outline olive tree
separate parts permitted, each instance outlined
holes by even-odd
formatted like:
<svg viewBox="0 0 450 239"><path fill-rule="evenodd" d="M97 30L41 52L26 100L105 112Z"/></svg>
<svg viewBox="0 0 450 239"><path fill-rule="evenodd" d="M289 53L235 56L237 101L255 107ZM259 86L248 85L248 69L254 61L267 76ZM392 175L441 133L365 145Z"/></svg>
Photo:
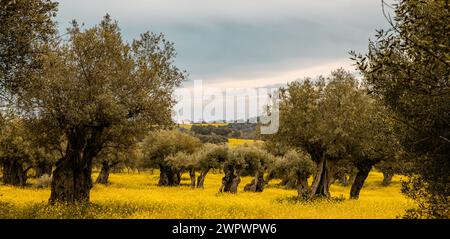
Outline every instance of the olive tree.
<svg viewBox="0 0 450 239"><path fill-rule="evenodd" d="M97 177L95 182L101 184L109 184L109 176L112 169L117 167L121 165L125 165L129 162L137 161L139 156L138 149L136 145L129 145L131 146L123 147L117 146L105 147L94 160L101 166L100 171Z"/></svg>
<svg viewBox="0 0 450 239"><path fill-rule="evenodd" d="M23 122L20 118L15 117L15 118L9 120L8 124L4 125L2 129L2 133L0 136L0 160L3 172L3 183L18 186L23 186L26 184L28 171L33 168L33 143Z"/></svg>
<svg viewBox="0 0 450 239"><path fill-rule="evenodd" d="M218 192L227 192L236 193L242 176L246 174L254 177L251 183L245 186L245 191L262 192L265 186L264 173L272 159L271 155L260 147L248 145L240 145L234 148L231 148L228 156L228 160L224 162L223 168L225 176L222 179L222 184Z"/></svg>
<svg viewBox="0 0 450 239"><path fill-rule="evenodd" d="M363 109L367 112L359 114L359 122L354 126L352 134L356 135L353 142L350 143L351 146L349 150L352 164L357 168L357 172L353 181L350 193L350 199L358 199L361 190L370 172L375 165L381 162L388 162L393 161L402 154L403 150L399 142L391 116L391 113L377 101L373 99L368 99L367 103Z"/></svg>
<svg viewBox="0 0 450 239"><path fill-rule="evenodd" d="M2 0L0 3L0 96L1 118L4 124L8 124L9 117L4 117L4 109L8 107L7 111L17 111L17 105L20 105L22 98L22 92L34 78L34 76L41 73L43 67L42 56L46 52L43 46L49 42L54 40L57 32L54 20L56 13L58 4L49 0ZM51 172L51 163L43 157L40 157L45 164L45 173ZM20 175L12 184L23 184L19 181L25 182ZM45 156L50 155L45 146L40 153ZM37 164L36 168L37 176L40 176L42 167ZM18 122L11 122L9 127L13 127ZM12 132L5 132L4 138ZM12 148L19 145L12 146Z"/></svg>
<svg viewBox="0 0 450 239"><path fill-rule="evenodd" d="M94 163L100 166L100 171L95 183L107 184L110 173L113 168L117 168L119 164L123 165L134 165L138 164L140 153L139 143L140 139L140 129L126 125L111 127L111 129L105 132L104 136L105 143L102 149L94 159Z"/></svg>
<svg viewBox="0 0 450 239"><path fill-rule="evenodd" d="M357 199L357 195L373 165L390 156L396 142L389 121L388 113L384 115L379 102L368 95L366 90L351 73L340 70L334 71L329 78L320 78L315 81L307 79L301 82L297 81L289 84L286 89L281 89L280 116L280 129L276 134L269 136L268 140L288 145L308 153L317 166L312 185L310 196L330 196L329 186L333 181L335 165L346 160L358 168L357 182L353 183L352 196Z"/></svg>
<svg viewBox="0 0 450 239"><path fill-rule="evenodd" d="M185 164L181 159L190 157L186 154L192 154L201 146L201 142L195 137L177 130L163 130L150 133L144 140L142 144L143 157L144 164L148 167L157 167L160 171L160 177L158 185L163 186L172 186L180 184L181 178L181 173L183 172Z"/></svg>
<svg viewBox="0 0 450 239"><path fill-rule="evenodd" d="M228 160L228 146L224 145L209 144L205 144L195 155L195 165L196 169L200 171L200 173L197 179L197 183L196 188L203 188L204 186L205 179L208 173L212 169L220 169L223 164Z"/></svg>
<svg viewBox="0 0 450 239"><path fill-rule="evenodd" d="M347 155L346 145L353 135L346 133L351 130L353 126L358 120L358 110L364 106L364 102L360 102L356 96L360 94L357 85L357 80L349 73L340 69L331 73L331 76L326 79L321 77L315 81L308 79L291 83L285 89L281 89L280 116L280 128L277 133L269 137L269 140L282 143L308 153L317 166L311 190L311 196L330 196L329 187L332 181L333 169L333 165Z"/></svg>
<svg viewBox="0 0 450 239"><path fill-rule="evenodd" d="M450 44L448 35L450 23L450 5L448 0L402 0L393 6L389 6L395 16L393 20L385 14L391 27L386 30L379 30L369 45L367 54L353 54L353 58L364 77L366 83L373 94L377 95L395 114L396 122L405 128L401 142L408 154L414 159L410 183L406 183L403 191L408 196L417 201L419 206L415 210L410 210L407 216L412 217L439 218L448 218L450 214L450 186L448 174L450 167L449 155L450 149L450 92Z"/></svg>
<svg viewBox="0 0 450 239"><path fill-rule="evenodd" d="M45 52L40 47L55 38L56 30L54 19L57 9L57 3L47 0L2 0L0 3L0 98L2 102L19 93L28 82L33 79L32 75L39 74L42 69L41 55Z"/></svg>
<svg viewBox="0 0 450 239"><path fill-rule="evenodd" d="M49 128L47 124L50 123L44 119L27 119L25 124L27 128L28 133L32 138L33 143L34 167L35 172L34 176L38 178L44 176L44 175L51 176L54 167L56 163L64 154L64 149L67 145L65 144L67 143L61 131L56 128Z"/></svg>
<svg viewBox="0 0 450 239"><path fill-rule="evenodd" d="M387 161L383 161L377 164L375 167L378 171L382 172L383 174L382 186L388 186L392 183L392 178L396 175L409 175L413 169L413 165L411 161L407 159L405 154L400 154L395 157Z"/></svg>
<svg viewBox="0 0 450 239"><path fill-rule="evenodd" d="M186 170L189 174L190 178L190 186L195 189L196 181L196 177L195 173L196 167L196 163L195 159L194 154L181 151L182 152L179 152L174 155L170 155L166 157L164 161L167 166L170 167L173 172L176 172L177 177L178 181L176 184L180 184L181 176Z"/></svg>
<svg viewBox="0 0 450 239"><path fill-rule="evenodd" d="M347 186L352 185L356 177L357 172L357 168L354 165L352 159L348 156L343 159L338 161L334 166L333 173L332 183L336 183L336 182L343 186Z"/></svg>

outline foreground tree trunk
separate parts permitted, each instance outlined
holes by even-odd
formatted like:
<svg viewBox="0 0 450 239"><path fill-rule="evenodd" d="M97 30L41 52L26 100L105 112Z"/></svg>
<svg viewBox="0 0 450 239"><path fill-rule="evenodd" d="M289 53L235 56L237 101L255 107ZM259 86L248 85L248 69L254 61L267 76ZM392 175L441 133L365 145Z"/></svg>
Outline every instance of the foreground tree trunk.
<svg viewBox="0 0 450 239"><path fill-rule="evenodd" d="M332 176L333 162L325 157L325 155L323 155L320 159L317 165L317 170L314 176L314 179L312 184L311 189L310 197L330 197L331 195L329 189L330 183L331 185Z"/></svg>
<svg viewBox="0 0 450 239"><path fill-rule="evenodd" d="M393 176L395 175L391 173L389 173L383 172L383 180L382 185L385 186L389 186L391 184Z"/></svg>
<svg viewBox="0 0 450 239"><path fill-rule="evenodd" d="M69 203L82 202L88 202L90 197L90 189L92 188L91 169L92 165L89 163L84 161L81 156L81 152L70 152L56 164L56 167L53 173L53 179L51 185L51 192L50 201L51 203L58 202L65 202Z"/></svg>
<svg viewBox="0 0 450 239"><path fill-rule="evenodd" d="M207 168L201 171L199 177L198 175L197 184L197 188L204 188L204 184L205 178L208 173L210 169L211 168Z"/></svg>
<svg viewBox="0 0 450 239"><path fill-rule="evenodd" d="M46 160L42 160L38 162L35 168L35 177L38 178L39 178L46 174L50 176L52 174L53 164L52 162Z"/></svg>
<svg viewBox="0 0 450 239"><path fill-rule="evenodd" d="M175 170L171 167L164 164L160 164L160 178L158 184L160 186L172 186L179 185L181 181L181 172Z"/></svg>
<svg viewBox="0 0 450 239"><path fill-rule="evenodd" d="M68 143L65 156L56 163L56 167L53 173L53 179L51 185L50 203L60 202L64 203L89 202L90 196L90 191L92 187L92 181L91 177L92 171L92 160L97 155L101 148L99 139L103 130L99 129L92 129L91 136L87 140L87 132L77 128L68 133Z"/></svg>
<svg viewBox="0 0 450 239"><path fill-rule="evenodd" d="M364 184L364 183L368 176L371 170L372 166L373 165L364 165L358 167L358 171L356 175L355 179L352 185L350 192L350 199L358 199L360 194L360 192Z"/></svg>
<svg viewBox="0 0 450 239"><path fill-rule="evenodd" d="M31 167L24 169L23 163L19 162L21 161L17 159L6 159L2 161L3 173L3 183L5 184L17 186L25 186L27 178L27 173L28 171Z"/></svg>

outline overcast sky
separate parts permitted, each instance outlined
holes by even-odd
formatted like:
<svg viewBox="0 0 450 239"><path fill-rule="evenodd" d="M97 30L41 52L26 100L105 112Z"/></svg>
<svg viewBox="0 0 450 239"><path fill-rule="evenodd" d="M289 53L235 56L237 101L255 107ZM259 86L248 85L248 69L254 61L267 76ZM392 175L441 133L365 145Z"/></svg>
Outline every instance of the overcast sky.
<svg viewBox="0 0 450 239"><path fill-rule="evenodd" d="M318 1L306 0L126 0L60 0L58 20L61 31L68 27L68 22L74 18L90 27L98 23L107 12L119 22L124 38L128 41L138 37L140 33L148 31L165 33L168 39L175 43L178 54L176 64L189 72L191 80L200 80L218 87L253 86L257 87L280 84L307 76L313 77L322 74L326 75L333 69L341 66L350 70L354 69L348 55L349 50L364 51L367 47L368 39L373 36L376 29L386 26L386 22L382 16L380 0L322 0Z"/></svg>

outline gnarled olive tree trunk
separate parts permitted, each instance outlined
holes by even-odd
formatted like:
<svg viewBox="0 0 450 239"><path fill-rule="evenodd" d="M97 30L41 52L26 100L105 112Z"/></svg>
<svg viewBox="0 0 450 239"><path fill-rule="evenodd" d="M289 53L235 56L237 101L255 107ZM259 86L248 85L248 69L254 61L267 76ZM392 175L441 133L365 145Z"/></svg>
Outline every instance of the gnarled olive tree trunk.
<svg viewBox="0 0 450 239"><path fill-rule="evenodd" d="M310 197L331 197L330 193L329 188L332 179L333 161L328 159L325 155L326 154L323 154L318 161L317 166L317 168L311 188Z"/></svg>
<svg viewBox="0 0 450 239"><path fill-rule="evenodd" d="M205 178L208 173L210 169L211 168L207 168L203 169L200 173L200 174L197 179L197 188L204 188L204 184Z"/></svg>
<svg viewBox="0 0 450 239"><path fill-rule="evenodd" d="M359 198L360 192L363 186L365 181L367 178L371 170L372 166L373 165L364 165L358 167L358 171L356 175L350 191L350 199L357 199Z"/></svg>
<svg viewBox="0 0 450 239"><path fill-rule="evenodd" d="M357 171L357 172L350 191L350 199L358 199L359 197L360 192L364 184L364 183L373 167L374 166L382 160L381 158L364 158L356 165Z"/></svg>
<svg viewBox="0 0 450 239"><path fill-rule="evenodd" d="M20 159L3 159L2 161L3 175L3 183L5 184L17 186L24 186L26 183L27 177L27 173L31 166L24 170L24 166Z"/></svg>
<svg viewBox="0 0 450 239"><path fill-rule="evenodd" d="M93 128L88 131L78 128L74 128L68 134L68 143L65 156L56 163L56 167L53 173L53 179L51 185L51 190L50 203L61 202L66 203L85 202L89 202L90 196L90 191L92 187L92 181L91 177L92 171L92 160L99 152L101 148L100 139L103 129Z"/></svg>
<svg viewBox="0 0 450 239"><path fill-rule="evenodd" d="M167 165L162 163L163 164L159 164L160 172L160 178L158 184L160 186L172 186L179 185L181 181L181 172L177 170L175 170L171 167Z"/></svg>
<svg viewBox="0 0 450 239"><path fill-rule="evenodd" d="M222 179L222 184L219 190L219 192L224 192L237 193L237 189L240 182L241 181L240 178L239 174L235 175L235 170L233 166L228 166L224 168L225 174L225 175Z"/></svg>

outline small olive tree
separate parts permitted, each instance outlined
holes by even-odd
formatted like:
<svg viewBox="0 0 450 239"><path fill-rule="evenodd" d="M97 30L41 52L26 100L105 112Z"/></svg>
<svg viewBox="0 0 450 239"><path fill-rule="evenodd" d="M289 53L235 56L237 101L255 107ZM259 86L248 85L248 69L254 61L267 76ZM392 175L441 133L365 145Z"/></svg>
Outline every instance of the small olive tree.
<svg viewBox="0 0 450 239"><path fill-rule="evenodd" d="M228 146L224 145L209 144L205 144L198 152L195 156L195 160L196 164L195 166L198 171L200 171L200 174L197 179L197 183L196 188L204 188L204 183L206 176L211 169L219 169L228 159L229 155L228 150Z"/></svg>
<svg viewBox="0 0 450 239"><path fill-rule="evenodd" d="M236 193L239 184L243 175L254 175L254 178L251 183L246 185L244 189L245 191L262 192L265 185L264 174L271 160L273 160L273 156L261 148L256 146L243 145L230 149L228 160L224 164L223 168L225 176L222 179L222 184L218 192L227 192Z"/></svg>
<svg viewBox="0 0 450 239"><path fill-rule="evenodd" d="M45 175L50 176L55 163L61 156L61 151L65 143L52 131L43 132L39 129L39 125L44 122L39 122L22 118L11 113L0 127L2 133L0 136L0 160L3 170L3 179L4 183L18 186L22 186L26 184L28 176L30 170L34 169L34 176L38 178Z"/></svg>
<svg viewBox="0 0 450 239"><path fill-rule="evenodd" d="M30 137L22 120L18 118L9 119L7 124L3 125L2 132L0 136L0 161L2 165L3 173L3 183L6 184L18 186L23 186L26 184L28 171L33 167L33 145Z"/></svg>
<svg viewBox="0 0 450 239"><path fill-rule="evenodd" d="M179 185L181 180L181 174L183 170L183 167L174 167L174 162L179 161L172 158L179 153L193 154L201 145L199 139L188 134L181 132L178 130L162 130L160 131L150 133L144 140L142 144L143 156L143 162L146 167L159 168L160 172L160 177L158 185L163 186L168 186ZM175 159L179 159L180 155ZM172 160L167 161L168 158ZM167 162L173 162L170 164Z"/></svg>

